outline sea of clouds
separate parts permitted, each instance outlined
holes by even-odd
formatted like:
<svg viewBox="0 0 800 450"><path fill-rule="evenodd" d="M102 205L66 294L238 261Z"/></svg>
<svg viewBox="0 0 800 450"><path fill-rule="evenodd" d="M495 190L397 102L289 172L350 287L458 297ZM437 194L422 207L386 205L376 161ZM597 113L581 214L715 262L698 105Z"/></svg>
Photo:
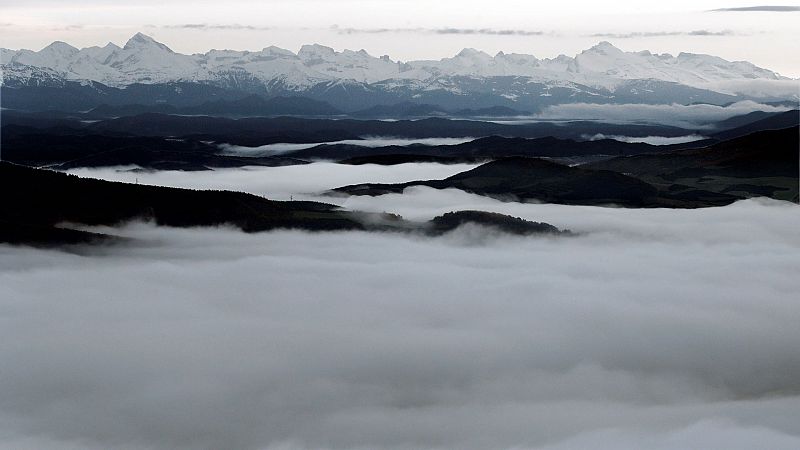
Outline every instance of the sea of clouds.
<svg viewBox="0 0 800 450"><path fill-rule="evenodd" d="M800 262L799 207L790 203L755 199L703 210L628 209L506 203L461 192L417 187L394 195L334 199L350 209L396 212L418 221L455 209L485 209L546 222L577 232L573 237L512 237L470 227L439 238L358 232L316 233L288 231L248 234L229 228L171 229L140 223L100 230L134 238L126 245L47 250L0 245L0 440L13 449L201 448L303 449L310 448L416 449L477 448L616 449L752 448L795 449L800 445L796 419L800 413L800 303L796 300ZM306 167L292 176L307 181L290 186L271 169L208 171L190 183L176 172L137 175L173 185L227 182L229 187L262 194L295 188L307 193L368 177L373 182L416 178L411 169L448 172L451 166L411 165L389 169L366 166L364 174L336 174L333 166ZM103 177L129 176L108 170L91 172Z"/></svg>

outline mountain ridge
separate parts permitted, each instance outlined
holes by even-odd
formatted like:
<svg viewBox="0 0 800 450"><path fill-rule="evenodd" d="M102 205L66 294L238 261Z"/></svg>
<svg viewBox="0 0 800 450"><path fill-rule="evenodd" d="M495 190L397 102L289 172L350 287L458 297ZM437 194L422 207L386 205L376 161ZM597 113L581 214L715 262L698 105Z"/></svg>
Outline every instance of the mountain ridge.
<svg viewBox="0 0 800 450"><path fill-rule="evenodd" d="M189 55L174 52L169 47L142 33L137 33L122 47L110 43L103 47L76 48L59 40L39 51L0 49L4 87L22 83L37 84L39 77L57 78L62 83L69 81L101 83L113 87L124 87L138 83L151 84L185 82L209 84L220 87L256 92L284 91L306 93L333 89L346 90L352 95L360 91L422 97L426 99L441 93L456 95L477 94L492 95L507 102L489 106L508 106L517 103L521 97L539 97L538 101L547 102L547 96L576 97L578 102L593 98L617 99L633 88L633 96L656 90L670 91L674 85L729 95L752 95L771 98L795 98L797 81L744 61L727 61L716 56L684 53L678 55L624 52L605 40L573 57L539 58L532 55L498 52L495 57L476 49L465 49L454 56L438 60L394 61L389 56L375 57L363 50L337 50L320 44L303 45L297 53L269 45L260 51L211 50L205 53ZM642 85L643 80L652 86Z"/></svg>

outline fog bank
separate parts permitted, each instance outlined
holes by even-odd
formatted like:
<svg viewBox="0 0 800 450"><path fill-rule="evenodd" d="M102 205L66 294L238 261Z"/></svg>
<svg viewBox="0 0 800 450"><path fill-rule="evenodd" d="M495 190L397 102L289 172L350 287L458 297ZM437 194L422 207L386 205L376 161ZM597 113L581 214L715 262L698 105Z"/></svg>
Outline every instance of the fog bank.
<svg viewBox="0 0 800 450"><path fill-rule="evenodd" d="M227 144L221 144L220 148L223 154L246 156L267 156L283 154L288 152L310 148L326 144L342 144L369 147L395 146L405 146L413 144L430 145L430 146L441 145L455 145L471 141L476 139L472 137L446 138L399 138L380 136L366 136L362 139L356 140L345 140L317 143L281 143L271 144L255 147L250 147Z"/></svg>
<svg viewBox="0 0 800 450"><path fill-rule="evenodd" d="M670 137L664 136L652 136L638 137L614 135L597 134L590 136L583 136L588 140L592 140L611 139L623 142L632 143L645 143L653 145L667 145L687 143L706 139L706 137L701 135L695 134L683 136Z"/></svg>
<svg viewBox="0 0 800 450"><path fill-rule="evenodd" d="M319 234L285 231L249 235L230 229L167 229L139 223L112 231L138 240L120 247L75 248L70 252L0 246L0 361L0 438L6 447L38 449L190 448L299 449L310 448L433 449L527 448L792 449L800 447L796 418L800 415L800 304L796 300L800 262L799 207L784 202L749 200L726 207L687 211L622 209L503 203L459 192L414 188L401 195L349 198L347 206L396 211L414 219L465 206L502 211L580 231L574 238L515 238L470 228L437 239L355 232Z"/></svg>
<svg viewBox="0 0 800 450"><path fill-rule="evenodd" d="M738 102L725 106L705 104L684 105L678 104L591 104L585 103L563 104L546 107L538 117L542 119L559 120L592 120L618 122L643 122L697 129L710 128L713 122L723 120L734 116L746 114L756 111L773 112L782 112L790 109L786 107L763 104L748 100Z"/></svg>
<svg viewBox="0 0 800 450"><path fill-rule="evenodd" d="M124 182L199 189L221 189L247 192L277 200L300 199L311 199L320 200L330 203L341 203L341 199L318 196L323 192L340 186L371 182L398 183L416 180L445 178L475 167L479 164L454 164L450 165L423 163L414 163L385 166L371 164L363 165L347 165L328 162L316 162L312 164L280 167L252 167L191 172L177 171L128 172L112 168L91 169L87 168L73 169L67 172L81 176Z"/></svg>

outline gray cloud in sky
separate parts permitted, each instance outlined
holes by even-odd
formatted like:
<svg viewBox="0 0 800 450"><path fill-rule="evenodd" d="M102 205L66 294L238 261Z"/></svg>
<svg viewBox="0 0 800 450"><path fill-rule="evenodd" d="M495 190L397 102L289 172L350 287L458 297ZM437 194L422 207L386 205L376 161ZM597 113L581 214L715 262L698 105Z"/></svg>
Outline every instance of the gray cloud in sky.
<svg viewBox="0 0 800 450"><path fill-rule="evenodd" d="M377 34L400 33L422 33L444 35L484 35L507 36L536 36L546 34L540 31L513 29L473 28L457 28L453 27L433 28L363 28L341 27L334 25L329 28L340 34ZM237 24L188 23L184 24L160 25L162 26L149 25L149 27L157 28L210 31L219 30L243 30L260 31L274 29L274 27Z"/></svg>
<svg viewBox="0 0 800 450"><path fill-rule="evenodd" d="M507 36L536 36L553 35L554 33L537 30L451 27L435 28L412 27L404 28L365 28L341 27L333 24L329 29L341 35L354 34L378 34L409 33L443 35ZM689 31L663 31L619 33L597 33L589 35L590 37L623 39L674 36L732 36L741 34L731 30L723 30L717 31L701 29ZM274 27L236 24L189 23L157 26L149 24L149 27L157 27L171 29L197 30L204 31L235 30L243 30L260 31L274 29Z"/></svg>
<svg viewBox="0 0 800 450"><path fill-rule="evenodd" d="M54 27L49 30L53 31L77 31L86 29L86 26L82 24L70 24L59 27Z"/></svg>
<svg viewBox="0 0 800 450"><path fill-rule="evenodd" d="M500 35L537 36L545 34L541 31L540 31L505 29L499 29L481 28L477 29L471 28L440 28L431 30L437 34L462 34L469 35L473 34L482 35Z"/></svg>
<svg viewBox="0 0 800 450"><path fill-rule="evenodd" d="M729 30L714 31L708 30L694 30L692 31L666 31L644 32L616 33L598 33L590 35L590 37L605 38L615 38L619 39L636 38L658 37L675 36L730 36L739 35L739 33Z"/></svg>
<svg viewBox="0 0 800 450"><path fill-rule="evenodd" d="M194 24L187 24L165 25L161 28L176 29L199 30L203 31L226 30L240 30L261 31L273 29L272 27L264 26L259 26L236 24L217 24L198 23Z"/></svg>
<svg viewBox="0 0 800 450"><path fill-rule="evenodd" d="M546 34L542 31L510 29L476 28L456 28L452 27L436 28L341 28L335 25L330 28L341 34L373 34L396 33L423 33L445 35L485 35L508 36L538 36Z"/></svg>
<svg viewBox="0 0 800 450"><path fill-rule="evenodd" d="M740 7L722 8L711 10L711 12L795 12L800 11L800 6L778 6L762 5L764 6Z"/></svg>

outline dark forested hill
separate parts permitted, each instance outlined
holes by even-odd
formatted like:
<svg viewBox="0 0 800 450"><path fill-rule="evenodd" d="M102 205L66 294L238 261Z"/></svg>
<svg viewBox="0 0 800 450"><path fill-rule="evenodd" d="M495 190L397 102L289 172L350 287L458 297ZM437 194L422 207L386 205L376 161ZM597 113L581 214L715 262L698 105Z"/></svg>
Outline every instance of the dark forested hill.
<svg viewBox="0 0 800 450"><path fill-rule="evenodd" d="M279 202L244 193L225 191L201 191L121 183L83 178L53 171L30 168L3 162L0 165L0 190L14 195L6 195L0 213L0 219L6 230L20 229L52 231L57 224L65 222L93 225L113 225L137 218L151 220L158 224L172 226L210 226L227 224L239 227L246 231L258 231L279 228L298 228L312 230L329 230L362 229L362 225L348 213L340 211L333 205L310 202Z"/></svg>
<svg viewBox="0 0 800 450"><path fill-rule="evenodd" d="M800 144L798 140L798 126L779 130L762 131L716 144L702 149L690 149L661 154L642 155L616 158L589 164L588 168L614 171L629 174L659 186L670 186L673 191L688 188L699 189L748 197L753 196L766 196L783 200L798 201L798 179Z"/></svg>
<svg viewBox="0 0 800 450"><path fill-rule="evenodd" d="M428 222L409 222L396 215L344 211L333 205L315 202L280 202L245 193L226 191L204 191L112 182L79 177L49 170L31 168L0 161L0 189L7 193L0 214L0 243L47 245L85 243L105 240L118 241L117 237L82 230L74 225L116 225L132 220L150 220L160 225L184 227L230 225L249 232L263 231L283 228L316 231L367 230L374 231L414 232L437 235L454 230L463 224L473 224L519 235L560 233L551 225L481 211L455 212Z"/></svg>
<svg viewBox="0 0 800 450"><path fill-rule="evenodd" d="M439 189L452 188L487 196L558 203L591 205L610 204L634 207L699 207L724 205L743 198L765 196L783 200L798 201L798 126L782 130L764 131L703 148L614 158L577 167L571 167L535 158L515 157L500 159L442 180L422 180L399 184L364 184L341 187L335 191L352 195L377 195L402 192L407 186L422 185Z"/></svg>

